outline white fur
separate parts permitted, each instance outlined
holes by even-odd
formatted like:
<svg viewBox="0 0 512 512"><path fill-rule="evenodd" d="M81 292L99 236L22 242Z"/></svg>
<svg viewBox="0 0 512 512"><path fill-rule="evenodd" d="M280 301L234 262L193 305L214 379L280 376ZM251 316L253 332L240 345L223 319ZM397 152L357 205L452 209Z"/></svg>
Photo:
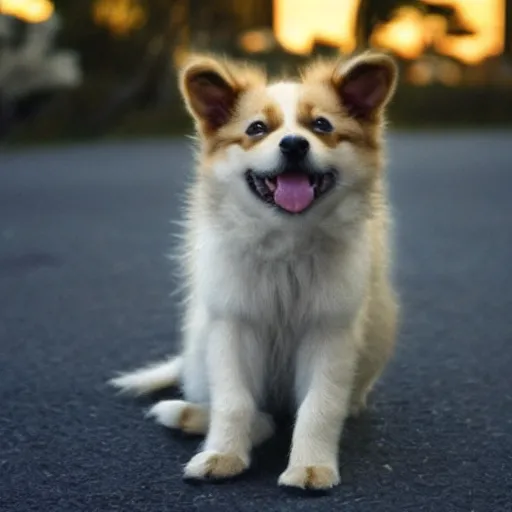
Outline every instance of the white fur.
<svg viewBox="0 0 512 512"><path fill-rule="evenodd" d="M365 231L356 227L350 229L353 241L348 245L343 244L343 222L336 237L320 224L310 231L285 220L280 230L270 233L261 228L252 243L244 237L241 245L237 239L237 234L213 225L202 225L207 219L200 219L201 247L195 257L196 295L201 307L194 308L203 327L198 330L195 322L185 332L185 347L202 345L203 350L184 353L190 369L202 367L200 372L185 372L183 384L187 398L193 401L208 399L211 404L211 422L204 448L216 462L223 453L230 461L234 456L244 468L250 463L251 427L258 410L271 402L281 408L291 403L299 407L297 422L290 460L290 468L322 465L331 469L332 485L338 482L337 445L344 419L347 415L359 333L354 331L354 319L362 304L369 265L369 248ZM209 467L203 454L194 459L185 473L198 476L198 461L203 461L204 472ZM210 383L195 396L197 383L203 380L204 370L210 375ZM284 475L280 483L288 483Z"/></svg>
<svg viewBox="0 0 512 512"><path fill-rule="evenodd" d="M272 433L272 428L262 410L288 409L297 413L288 467L279 480L280 484L304 487L327 488L339 483L338 445L344 421L349 412L357 363L364 336L361 327L365 320L372 269L372 243L367 196L356 187L359 178L373 166L350 144L341 144L338 150L320 152L314 138L308 133L314 160L329 164L329 157L349 171L339 187L306 214L299 216L280 215L257 199L248 189L243 174L247 168L265 170L276 166L279 140L284 133L302 130L297 123L298 84L281 83L268 87L268 93L281 107L285 120L284 125L254 149L246 152L238 145L230 146L192 187L183 260L189 292L183 330L184 344L180 362L181 384L186 402L161 402L150 413L159 423L179 429L182 411L190 407L206 407L209 411L206 438L200 452L187 465L184 475L194 478L222 478L235 475L249 466L252 446ZM130 374L114 381L120 387L137 391L159 388L168 372L163 367ZM255 435L254 424L268 425L262 436ZM364 389L356 390L357 400L363 402L368 391Z"/></svg>
<svg viewBox="0 0 512 512"><path fill-rule="evenodd" d="M142 395L163 388L177 384L179 380L182 364L182 357L172 357L168 361L153 364L129 373L122 374L115 378L110 380L111 385L125 392L129 392L136 395Z"/></svg>
<svg viewBox="0 0 512 512"><path fill-rule="evenodd" d="M297 125L297 114L296 116L299 94L300 85L293 83L279 82L268 87L267 92L270 97L279 105L282 112L284 121L283 126L285 132L292 133L296 131Z"/></svg>

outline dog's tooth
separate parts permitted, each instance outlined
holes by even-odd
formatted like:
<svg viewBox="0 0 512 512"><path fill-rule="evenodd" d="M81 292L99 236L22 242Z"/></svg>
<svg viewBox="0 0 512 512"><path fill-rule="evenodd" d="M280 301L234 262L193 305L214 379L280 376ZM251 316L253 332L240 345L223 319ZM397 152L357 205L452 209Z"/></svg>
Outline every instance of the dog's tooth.
<svg viewBox="0 0 512 512"><path fill-rule="evenodd" d="M276 189L277 188L275 182L272 180L268 178L266 178L265 181L265 183L268 188L271 192L274 192Z"/></svg>

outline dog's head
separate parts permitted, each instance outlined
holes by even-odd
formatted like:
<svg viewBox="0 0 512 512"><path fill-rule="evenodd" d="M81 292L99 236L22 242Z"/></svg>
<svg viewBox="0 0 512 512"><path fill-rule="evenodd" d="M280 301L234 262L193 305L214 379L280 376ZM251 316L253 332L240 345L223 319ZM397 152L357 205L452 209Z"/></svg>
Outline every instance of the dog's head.
<svg viewBox="0 0 512 512"><path fill-rule="evenodd" d="M324 216L341 204L349 191L364 190L378 176L380 164L380 137L384 109L394 92L397 72L393 60L385 54L366 53L347 60L329 61L316 61L301 72L299 79L270 82L260 69L209 56L196 55L189 58L180 73L180 88L188 109L194 118L202 146L200 172L216 189L218 199L259 217L302 218Z"/></svg>

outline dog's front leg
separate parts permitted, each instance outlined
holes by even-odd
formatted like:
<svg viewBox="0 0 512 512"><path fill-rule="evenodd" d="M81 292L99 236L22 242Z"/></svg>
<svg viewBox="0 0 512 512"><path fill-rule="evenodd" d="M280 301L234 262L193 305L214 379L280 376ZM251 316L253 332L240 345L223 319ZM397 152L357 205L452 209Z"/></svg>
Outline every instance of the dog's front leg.
<svg viewBox="0 0 512 512"><path fill-rule="evenodd" d="M291 450L288 467L278 480L280 485L310 489L327 489L339 483L338 455L341 432L348 413L350 395L354 373L356 354L356 338L355 333L337 329L312 331L305 339L298 356L296 382L297 396L299 407L293 434Z"/></svg>
<svg viewBox="0 0 512 512"><path fill-rule="evenodd" d="M206 354L210 388L210 421L208 433L201 452L194 456L185 468L185 477L202 479L209 478L216 479L232 477L242 472L250 465L251 433L256 414L256 406L254 398L247 381L247 376L242 363L242 344L251 343L246 338L252 335L235 322L227 320L216 320L212 324L208 338Z"/></svg>

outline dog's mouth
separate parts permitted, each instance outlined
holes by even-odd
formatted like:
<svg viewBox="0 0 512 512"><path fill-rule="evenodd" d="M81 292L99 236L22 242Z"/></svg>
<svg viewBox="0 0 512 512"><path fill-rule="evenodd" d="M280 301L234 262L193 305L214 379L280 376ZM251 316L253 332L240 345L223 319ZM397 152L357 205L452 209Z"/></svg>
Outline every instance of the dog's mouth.
<svg viewBox="0 0 512 512"><path fill-rule="evenodd" d="M246 177L249 187L256 196L263 201L286 212L294 214L302 213L308 209L318 200L330 192L336 186L337 175L336 171L316 172L287 171L277 174L269 175L258 174L250 170L246 172Z"/></svg>

